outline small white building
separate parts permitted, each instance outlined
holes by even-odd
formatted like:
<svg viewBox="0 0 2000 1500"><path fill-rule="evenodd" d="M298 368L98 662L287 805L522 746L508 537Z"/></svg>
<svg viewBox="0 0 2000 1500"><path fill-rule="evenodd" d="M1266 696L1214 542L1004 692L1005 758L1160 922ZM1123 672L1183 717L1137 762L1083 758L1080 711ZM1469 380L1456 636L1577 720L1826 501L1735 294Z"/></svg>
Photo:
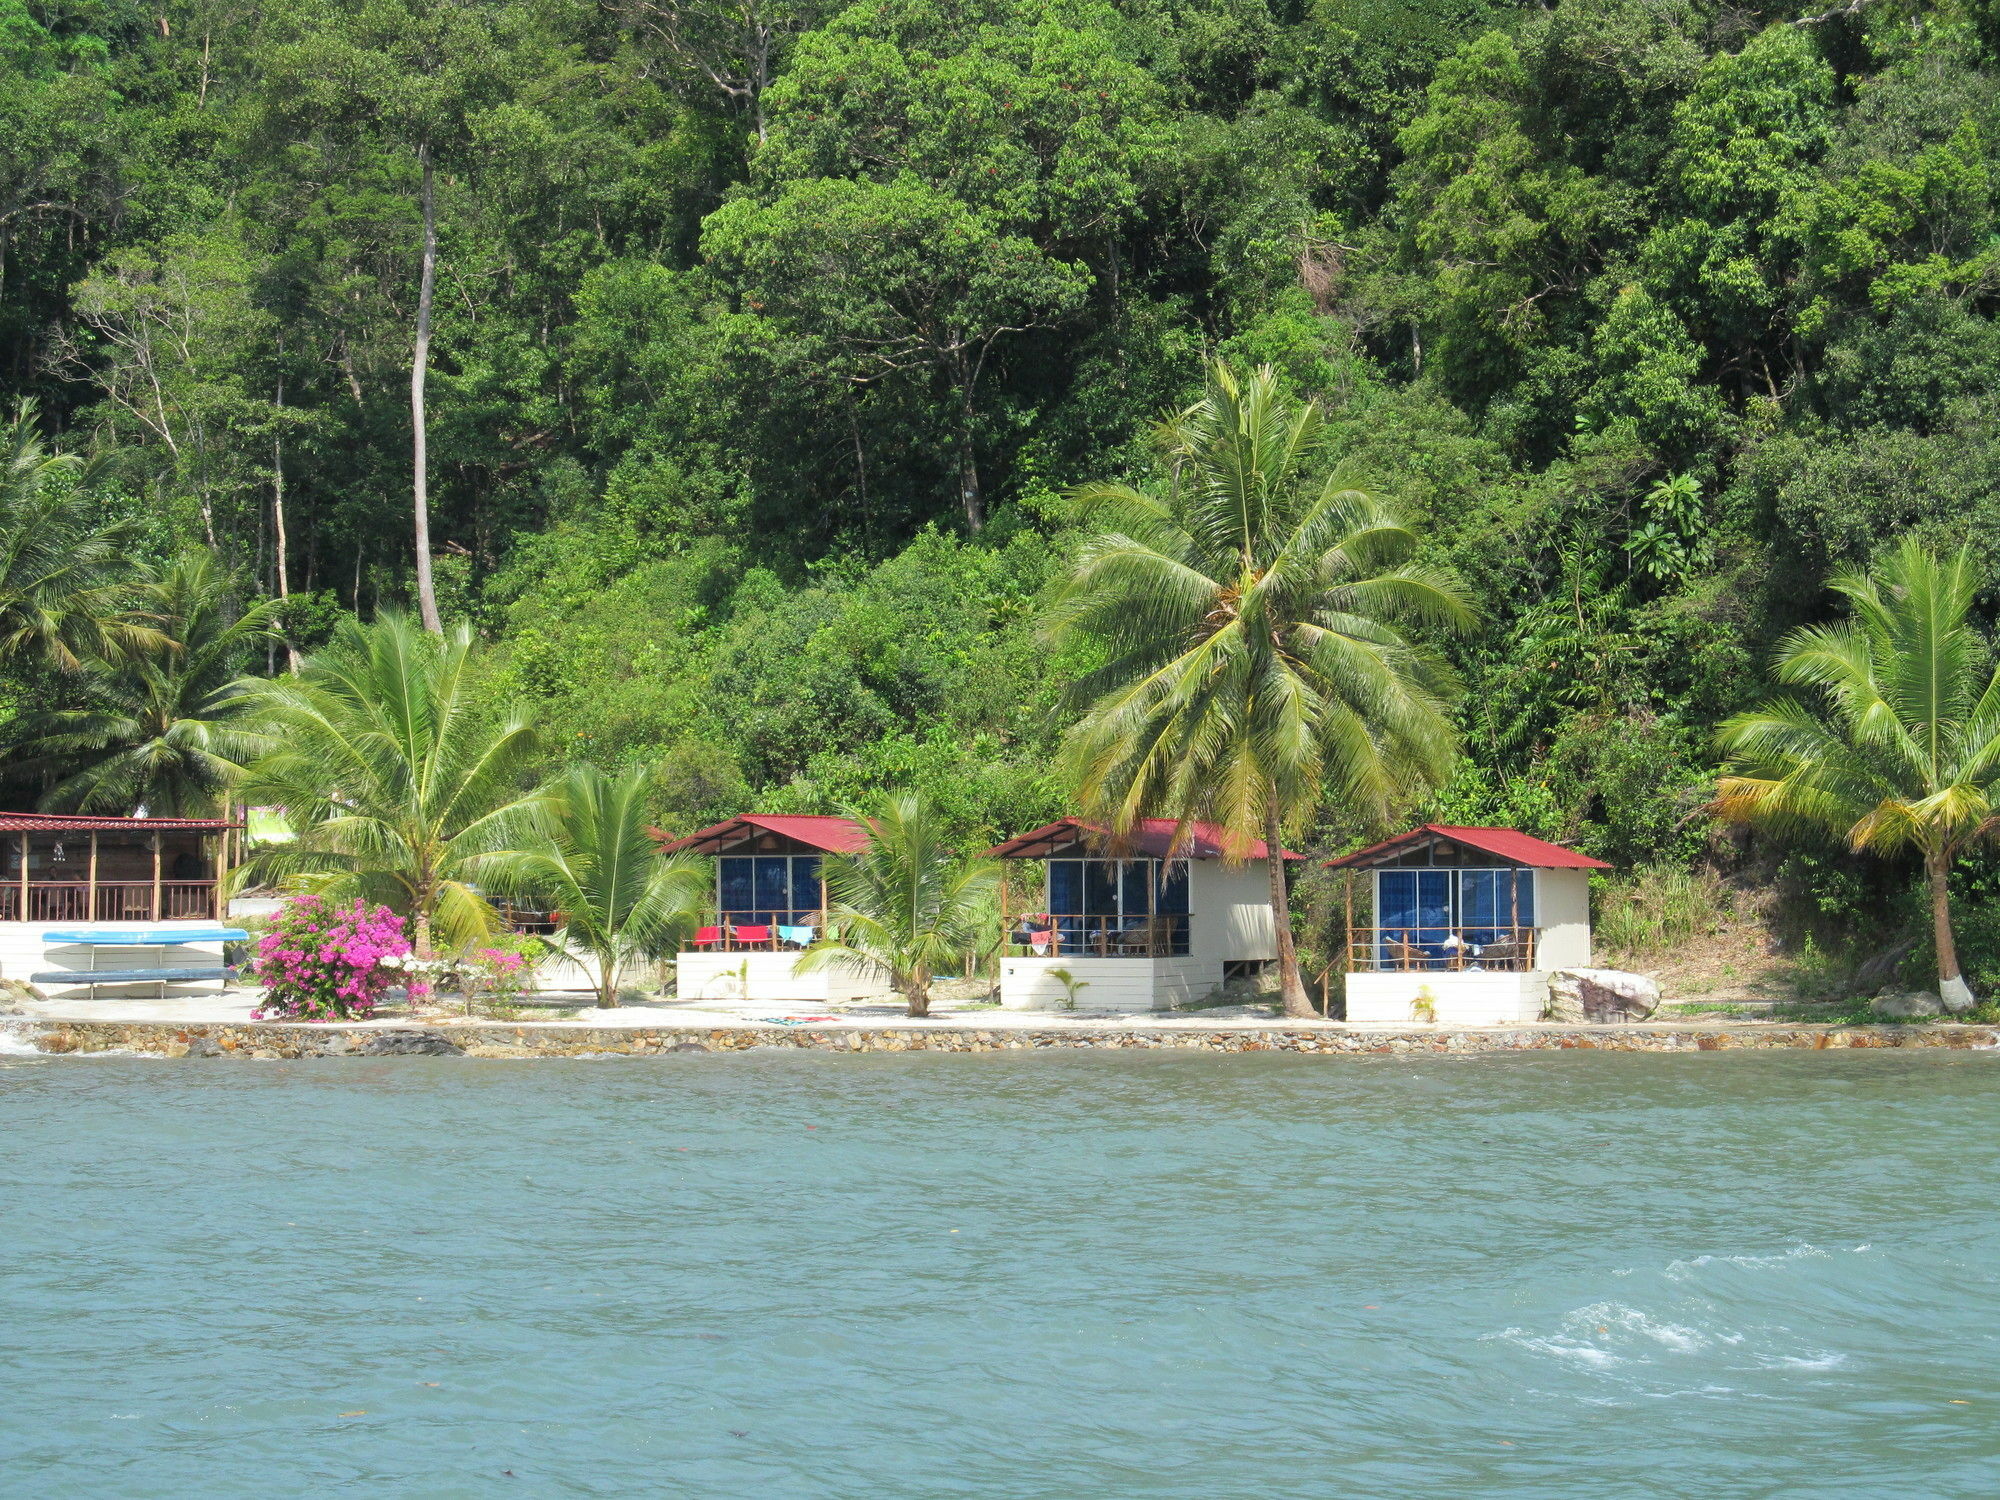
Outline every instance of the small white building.
<svg viewBox="0 0 2000 1500"><path fill-rule="evenodd" d="M0 813L0 977L36 984L65 998L98 994L107 998L213 990L221 975L226 938L218 892L238 825L226 820L21 813ZM111 984L94 978L108 971L188 976Z"/></svg>
<svg viewBox="0 0 2000 1500"><path fill-rule="evenodd" d="M1508 828L1427 825L1330 862L1328 867L1352 872L1347 910L1346 1019L1350 1022L1493 1025L1538 1020L1547 1005L1550 972L1590 965L1589 872L1612 868L1605 862Z"/></svg>
<svg viewBox="0 0 2000 1500"><path fill-rule="evenodd" d="M714 910L676 957L676 993L685 999L824 1003L883 993L888 989L888 976L857 973L840 965L799 974L793 971L802 950L825 932L827 898L819 867L823 855L856 852L867 844L870 834L863 825L844 817L801 815L743 815L662 844L662 853L689 853L713 857L716 870Z"/></svg>
<svg viewBox="0 0 2000 1500"><path fill-rule="evenodd" d="M1255 843L1245 863L1225 860L1219 830L1207 824L1180 825L1173 819L1145 819L1127 839L1113 843L1104 828L1067 818L998 844L987 852L1004 863L1000 1003L1010 1009L1055 1010L1070 1000L1081 1010L1144 1012L1204 998L1232 974L1257 968L1277 958L1264 845ZM1021 861L1037 867L1023 882L1012 870Z"/></svg>

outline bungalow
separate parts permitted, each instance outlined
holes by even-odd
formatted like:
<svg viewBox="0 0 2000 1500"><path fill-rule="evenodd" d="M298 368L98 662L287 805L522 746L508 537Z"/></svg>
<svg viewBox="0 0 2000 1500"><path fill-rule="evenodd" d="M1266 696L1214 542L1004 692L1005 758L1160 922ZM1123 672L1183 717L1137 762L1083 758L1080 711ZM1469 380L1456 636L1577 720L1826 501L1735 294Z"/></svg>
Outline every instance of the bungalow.
<svg viewBox="0 0 2000 1500"><path fill-rule="evenodd" d="M0 813L0 977L33 982L34 976L74 970L81 975L108 970L199 971L207 978L222 964L221 881L239 825L229 820Z"/></svg>
<svg viewBox="0 0 2000 1500"><path fill-rule="evenodd" d="M1405 1023L1418 1018L1459 1025L1509 1024L1539 1019L1547 1005L1549 973L1591 964L1588 872L1612 868L1607 863L1511 829L1428 824L1328 863L1328 867L1362 875L1359 908L1353 881L1348 890L1345 993L1347 1021Z"/></svg>
<svg viewBox="0 0 2000 1500"><path fill-rule="evenodd" d="M1232 975L1260 968L1277 957L1263 842L1252 845L1248 864L1225 861L1220 829L1208 824L1189 824L1177 845L1175 819L1144 819L1127 839L1113 842L1104 828L1070 817L995 845L987 855L1009 863L1030 862L1039 867L1018 892L1010 873L1003 873L1000 1003L1011 1009L1050 1009L1070 1002L1084 1009L1140 1013L1206 997Z"/></svg>
<svg viewBox="0 0 2000 1500"><path fill-rule="evenodd" d="M869 830L853 820L835 816L743 815L662 844L662 853L690 853L714 857L716 869L714 909L676 958L677 992L684 998L720 998L821 1003L879 993L887 988L886 978L831 968L800 974L792 972L800 951L824 932L827 901L819 864L826 853L852 853L867 845Z"/></svg>

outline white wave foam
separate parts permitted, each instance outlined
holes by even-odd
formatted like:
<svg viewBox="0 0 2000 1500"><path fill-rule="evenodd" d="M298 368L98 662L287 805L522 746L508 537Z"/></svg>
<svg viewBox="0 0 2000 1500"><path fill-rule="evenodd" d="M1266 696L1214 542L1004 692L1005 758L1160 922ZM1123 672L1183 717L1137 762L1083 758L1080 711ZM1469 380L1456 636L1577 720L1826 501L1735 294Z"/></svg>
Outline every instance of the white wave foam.
<svg viewBox="0 0 2000 1500"><path fill-rule="evenodd" d="M0 1030L0 1056L41 1057L45 1055L27 1039L11 1031Z"/></svg>

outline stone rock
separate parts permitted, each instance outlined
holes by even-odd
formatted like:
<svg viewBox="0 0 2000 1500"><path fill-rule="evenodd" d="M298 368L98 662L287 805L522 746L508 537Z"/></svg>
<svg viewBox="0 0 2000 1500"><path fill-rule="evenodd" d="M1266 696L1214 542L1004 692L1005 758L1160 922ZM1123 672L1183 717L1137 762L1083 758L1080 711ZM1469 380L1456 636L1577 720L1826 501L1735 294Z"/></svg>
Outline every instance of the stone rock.
<svg viewBox="0 0 2000 1500"><path fill-rule="evenodd" d="M220 1056L223 1050L214 1039L203 1036L195 1036L188 1040L185 1053L186 1057L207 1058Z"/></svg>
<svg viewBox="0 0 2000 1500"><path fill-rule="evenodd" d="M1660 1002L1660 990L1657 982L1641 974L1601 968L1581 968L1554 971L1549 978L1549 1002L1543 1019L1574 1024L1642 1020L1653 1014Z"/></svg>
<svg viewBox="0 0 2000 1500"><path fill-rule="evenodd" d="M358 1055L379 1056L463 1056L463 1048L436 1032L418 1031L389 1031L377 1034L356 1050Z"/></svg>
<svg viewBox="0 0 2000 1500"><path fill-rule="evenodd" d="M1890 1019L1903 1019L1940 1014L1945 1007L1937 994L1924 991L1898 991L1885 988L1870 1001L1869 1009L1875 1014Z"/></svg>
<svg viewBox="0 0 2000 1500"><path fill-rule="evenodd" d="M700 1052L707 1052L711 1050L707 1045L700 1042L690 1041L683 1041L673 1045L666 1050L677 1053Z"/></svg>

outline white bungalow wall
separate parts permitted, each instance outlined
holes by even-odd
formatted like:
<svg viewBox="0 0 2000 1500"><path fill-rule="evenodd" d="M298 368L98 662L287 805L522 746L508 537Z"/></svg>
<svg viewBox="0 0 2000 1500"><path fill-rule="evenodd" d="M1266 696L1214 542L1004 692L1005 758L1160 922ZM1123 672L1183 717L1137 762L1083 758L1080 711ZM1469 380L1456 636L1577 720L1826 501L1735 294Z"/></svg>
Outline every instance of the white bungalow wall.
<svg viewBox="0 0 2000 1500"><path fill-rule="evenodd" d="M44 943L42 932L81 925L44 922L0 922L0 978L30 983L33 973L60 970L89 971L94 966L99 971L218 966L224 961L222 943L176 945L169 947L99 947L94 949L80 945ZM212 920L185 921L101 922L88 924L93 930L112 931L198 930L217 926ZM99 986L95 992L101 998L148 998L160 994L159 984L148 981L133 986ZM218 986L216 980L166 985L167 996L213 994ZM61 985L42 986L53 997L87 999L93 991Z"/></svg>
<svg viewBox="0 0 2000 1500"><path fill-rule="evenodd" d="M1345 975L1346 1018L1349 1023L1411 1025L1416 1019L1419 999L1428 998L1436 1023L1447 1026L1510 1025L1539 1019L1547 1003L1548 983L1544 972L1353 972Z"/></svg>
<svg viewBox="0 0 2000 1500"><path fill-rule="evenodd" d="M844 969L826 969L800 974L793 971L800 954L794 951L732 953L681 952L676 958L677 996L684 1000L735 1000L825 1003L850 1000L889 993L887 973L858 973Z"/></svg>
<svg viewBox="0 0 2000 1500"><path fill-rule="evenodd" d="M1217 859L1192 861L1189 881L1190 927L1189 956L1219 964L1229 961L1269 961L1277 957L1267 871L1261 862L1233 867Z"/></svg>
<svg viewBox="0 0 2000 1500"><path fill-rule="evenodd" d="M1588 872L1581 869L1541 869L1536 872L1536 918L1538 926L1535 957L1536 969L1543 972L1590 965L1592 952Z"/></svg>
<svg viewBox="0 0 2000 1500"><path fill-rule="evenodd" d="M1064 969L1083 983L1074 1000L1078 1011L1146 1012L1205 997L1222 983L1222 961L1189 957L1176 958L1040 956L1002 959L1000 1002L1005 1009L1049 1011L1060 1009L1066 998L1065 985L1050 976L1052 970Z"/></svg>

